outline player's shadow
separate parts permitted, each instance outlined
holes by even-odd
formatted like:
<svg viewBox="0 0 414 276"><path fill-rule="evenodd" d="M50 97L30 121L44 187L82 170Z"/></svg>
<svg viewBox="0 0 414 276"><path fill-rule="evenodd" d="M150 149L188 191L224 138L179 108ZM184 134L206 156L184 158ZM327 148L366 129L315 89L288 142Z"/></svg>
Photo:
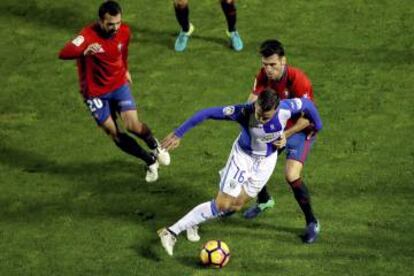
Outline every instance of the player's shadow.
<svg viewBox="0 0 414 276"><path fill-rule="evenodd" d="M182 264L190 268L197 269L201 269L205 268L201 263L198 255L191 254L193 255L189 255L176 257L176 261L177 260Z"/></svg>
<svg viewBox="0 0 414 276"><path fill-rule="evenodd" d="M187 189L170 177L166 180L161 179L157 182L149 185L143 181L145 172L143 164L140 171L136 161L113 160L105 161L88 161L68 163L59 163L41 154L26 150L7 147L0 145L0 164L19 170L23 173L36 174L46 174L50 176L50 183L62 184L60 197L53 196L35 198L25 202L22 208L7 208L13 205L13 199L4 198L0 199L0 206L6 206L0 210L1 221L13 221L23 219L28 222L41 220L51 216L59 216L96 217L107 216L122 220L134 221L148 230L139 234L148 236L144 239L140 238L140 244L132 245L131 249L144 258L157 262L161 260L160 254L164 254L156 234L157 224L164 221L172 221L171 217L177 218L180 214L184 214L191 206L210 197L198 189ZM257 220L253 221L246 221L239 212L232 217L220 219L223 232L233 233L231 235L243 237L251 235L257 229L271 231L276 234L272 239L285 239L292 234L299 235L303 229L286 227ZM187 256L183 262L194 268L195 261L189 262ZM31 190L42 189L42 187L33 186ZM174 211L168 210L174 206Z"/></svg>
<svg viewBox="0 0 414 276"><path fill-rule="evenodd" d="M135 252L145 258L155 261L161 260L158 255L162 250L156 233L157 225L165 221L172 221L171 216L176 217L184 212L195 202L201 201L208 197L197 189L189 189L185 187L186 183L176 183L172 177L162 178L162 170L160 180L149 184L144 182L145 166L133 159L129 161L120 160L98 161L89 161L62 163L52 160L45 155L26 150L7 147L0 144L0 164L26 174L36 174L48 175L48 183L56 183L59 196L34 197L29 201L23 200L24 204L18 208L11 208L14 204L14 198L0 198L0 205L5 207L0 210L1 221L8 221L12 222L23 219L27 222L34 222L56 216L71 216L91 218L105 216L122 220L132 221L141 225L147 230L139 236L145 235L145 242L131 246ZM32 186L30 190L36 193L45 188L40 186Z"/></svg>
<svg viewBox="0 0 414 276"><path fill-rule="evenodd" d="M206 35L193 34L191 37L193 38L191 39L201 40L203 41L217 44L226 48L230 48L229 40L225 38L221 37L206 36Z"/></svg>
<svg viewBox="0 0 414 276"><path fill-rule="evenodd" d="M254 237L261 236L262 239L268 239L272 240L276 239L285 240L288 236L297 238L299 242L302 240L303 228L295 227L291 227L280 225L276 223L269 223L262 221L259 217L253 221L244 219L241 212L233 217L222 219L224 220L228 219L230 221L228 223L222 224L223 231L227 231L232 233L232 236L237 236L244 237L252 235ZM264 233L274 233L271 237L266 234L261 235L261 230ZM298 242L292 240L294 243Z"/></svg>
<svg viewBox="0 0 414 276"><path fill-rule="evenodd" d="M131 25L131 30L132 28L133 33L138 33L138 43L144 43L153 44L155 43L168 48L172 50L174 49L174 44L177 37L178 33L177 31L165 30L157 30L150 28L144 27ZM191 37L191 40L201 40L209 43L213 43L221 46L224 48L230 48L229 40L221 37L216 37L197 34L193 34Z"/></svg>

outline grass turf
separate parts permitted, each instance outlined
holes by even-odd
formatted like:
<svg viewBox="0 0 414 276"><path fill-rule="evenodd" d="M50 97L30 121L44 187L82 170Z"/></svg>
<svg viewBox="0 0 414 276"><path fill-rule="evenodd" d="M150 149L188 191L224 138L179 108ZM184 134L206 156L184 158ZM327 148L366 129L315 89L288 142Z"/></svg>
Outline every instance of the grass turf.
<svg viewBox="0 0 414 276"><path fill-rule="evenodd" d="M277 37L285 43L289 63L303 69L313 81L316 100L324 122L324 127L306 165L304 177L312 194L315 211L323 225L319 242L310 246L302 245L298 237L303 228L303 218L283 178L283 157L269 185L278 205L254 221L246 221L238 215L226 220L202 225L202 242L212 239L223 239L230 247L233 255L229 265L220 272L226 275L344 275L411 275L414 252L412 211L414 166L413 125L414 49L410 26L414 25L414 9L409 1L287 1L278 3L268 0L238 1L238 28L246 47L240 54L228 49L224 19L217 1L190 1L191 19L197 29L185 53L177 54L171 49L178 29L170 3L161 1L121 1L124 8L124 19L134 30L134 39L130 47L130 68L134 81L133 92L139 105L140 117L150 125L158 137L162 138L199 108L245 102L260 64L257 48L264 39ZM200 267L197 260L200 246L180 239L173 259L165 255L157 240L156 229L173 222L198 203L211 199L216 194L218 177L216 173L224 164L239 127L231 123L207 122L187 135L179 149L173 152L171 167L161 169L161 179L153 184L145 184L143 164L118 151L95 125L80 98L74 62L58 61L57 52L81 27L94 20L99 1L3 0L0 4L1 41L0 152L0 275L32 274L37 275L110 275L212 275L218 272Z"/></svg>

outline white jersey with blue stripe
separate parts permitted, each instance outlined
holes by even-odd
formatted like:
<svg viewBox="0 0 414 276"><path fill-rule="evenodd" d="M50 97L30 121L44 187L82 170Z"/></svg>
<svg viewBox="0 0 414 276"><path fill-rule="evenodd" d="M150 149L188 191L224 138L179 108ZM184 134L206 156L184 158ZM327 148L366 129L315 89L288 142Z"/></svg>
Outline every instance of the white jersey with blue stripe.
<svg viewBox="0 0 414 276"><path fill-rule="evenodd" d="M277 151L277 148L272 144L281 137L287 122L291 116L301 113L308 114L311 121L317 121L315 125L318 131L322 126L318 115L316 109L310 100L303 98L295 98L281 101L274 115L269 121L264 124L261 123L255 118L254 103L222 107L216 107L204 109L198 112L175 130L175 134L179 137L181 137L192 128L206 119L223 120L235 121L239 123L242 129L237 139L238 144L242 150L251 155L268 156Z"/></svg>

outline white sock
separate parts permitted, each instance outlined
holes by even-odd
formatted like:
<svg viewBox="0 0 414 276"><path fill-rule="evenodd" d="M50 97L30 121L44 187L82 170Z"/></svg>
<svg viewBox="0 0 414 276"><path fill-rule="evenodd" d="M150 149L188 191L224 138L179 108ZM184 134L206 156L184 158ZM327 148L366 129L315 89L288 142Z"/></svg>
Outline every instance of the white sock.
<svg viewBox="0 0 414 276"><path fill-rule="evenodd" d="M194 226L202 223L210 219L216 218L220 214L216 206L215 200L202 203L195 207L183 217L179 220L173 225L167 228L178 235L183 231Z"/></svg>

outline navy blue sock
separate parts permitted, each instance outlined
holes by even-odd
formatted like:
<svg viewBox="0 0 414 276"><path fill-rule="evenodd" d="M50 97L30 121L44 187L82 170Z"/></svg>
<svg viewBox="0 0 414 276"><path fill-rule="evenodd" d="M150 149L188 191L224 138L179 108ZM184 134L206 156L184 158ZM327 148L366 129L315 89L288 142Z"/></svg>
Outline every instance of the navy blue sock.
<svg viewBox="0 0 414 276"><path fill-rule="evenodd" d="M266 184L258 194L257 198L257 202L258 204L263 203L265 203L270 200L270 196L267 190L267 186Z"/></svg>
<svg viewBox="0 0 414 276"><path fill-rule="evenodd" d="M221 2L221 6L223 11L226 18L227 23L228 27L228 31L231 32L235 31L236 19L236 8L234 3L227 3L226 0L222 0Z"/></svg>
<svg viewBox="0 0 414 276"><path fill-rule="evenodd" d="M138 158L143 160L147 165L152 165L155 161L155 157L142 148L137 142L137 141L125 133L119 133L117 139L118 137L118 141L114 141L117 146L123 151Z"/></svg>
<svg viewBox="0 0 414 276"><path fill-rule="evenodd" d="M306 224L317 221L312 211L310 197L308 190L304 182L300 178L296 180L291 182L288 182L291 187L294 194L295 198L303 212L305 216L306 222Z"/></svg>
<svg viewBox="0 0 414 276"><path fill-rule="evenodd" d="M190 25L189 24L189 9L188 5L184 6L174 5L175 12L176 18L181 27L183 32L188 32L189 30Z"/></svg>
<svg viewBox="0 0 414 276"><path fill-rule="evenodd" d="M130 132L138 137L144 141L150 149L154 149L157 148L157 142L154 137L151 130L150 129L145 123L141 123L142 127L141 132L139 133L132 131L128 131Z"/></svg>

